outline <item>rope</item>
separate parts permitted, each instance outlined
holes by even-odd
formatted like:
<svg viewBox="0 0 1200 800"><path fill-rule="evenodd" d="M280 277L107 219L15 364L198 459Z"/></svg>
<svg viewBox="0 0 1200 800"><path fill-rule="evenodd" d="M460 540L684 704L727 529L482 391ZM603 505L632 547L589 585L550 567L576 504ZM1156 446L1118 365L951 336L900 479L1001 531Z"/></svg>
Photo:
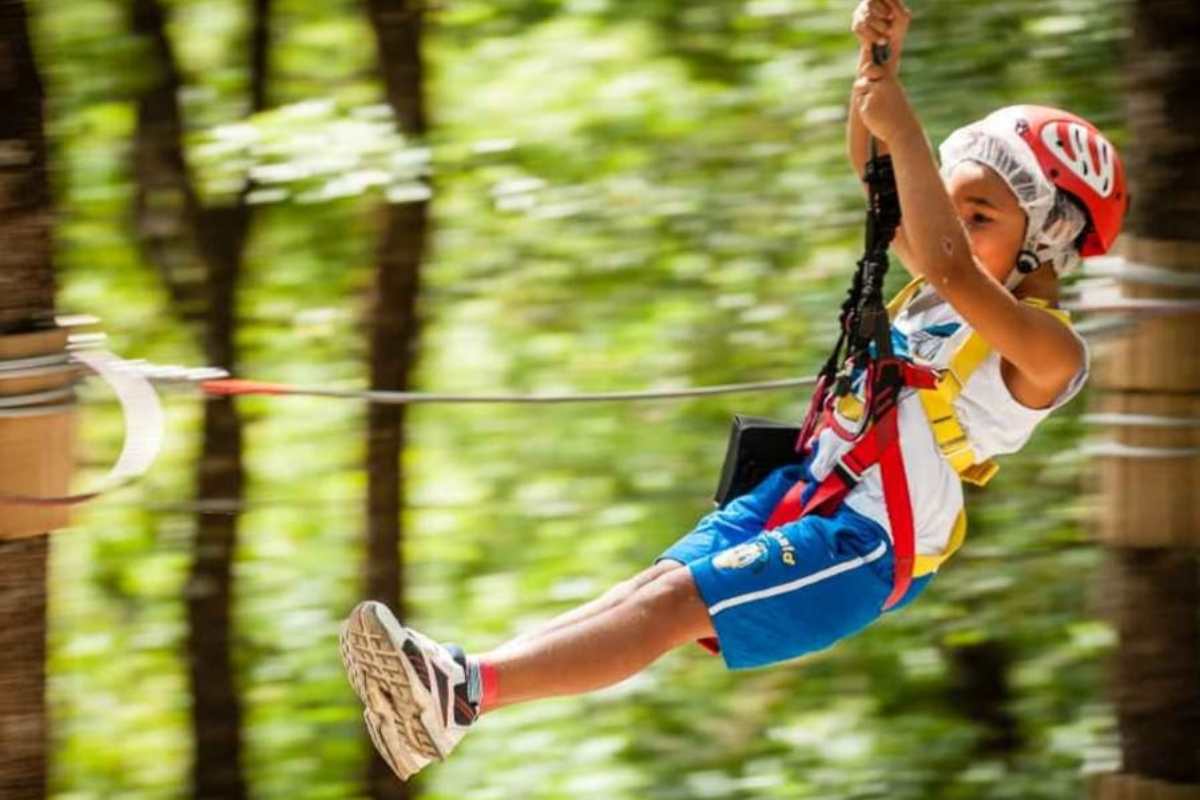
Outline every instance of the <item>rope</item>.
<svg viewBox="0 0 1200 800"><path fill-rule="evenodd" d="M1187 418L1160 416L1144 414L1103 413L1084 414L1079 418L1084 424L1093 425L1109 425L1123 427L1151 427L1174 428L1200 428L1200 418Z"/></svg>
<svg viewBox="0 0 1200 800"><path fill-rule="evenodd" d="M6 365L12 363L11 361L0 361L0 379L9 380L49 376L66 372L79 372L79 366L69 363L53 364L45 366L38 366L23 368L10 368Z"/></svg>
<svg viewBox="0 0 1200 800"><path fill-rule="evenodd" d="M1082 298L1076 301L1062 303L1062 308L1068 311L1085 313L1092 312L1127 312L1168 315L1183 315L1200 313L1200 299L1172 299L1130 298L1115 296L1110 300Z"/></svg>
<svg viewBox="0 0 1200 800"><path fill-rule="evenodd" d="M284 395L328 397L346 399L357 399L380 404L479 403L506 404L551 404L672 399L779 390L810 386L816 382L815 376L768 381L718 385L685 389L674 389L596 393L520 394L485 394L473 395L442 393L428 393L382 390L341 390L234 379L207 380L200 383L200 388L207 394L220 396L243 395Z"/></svg>
<svg viewBox="0 0 1200 800"><path fill-rule="evenodd" d="M0 408L0 419L7 419L26 418L58 413L75 409L76 403L64 403L60 404L41 405L13 408ZM6 498L0 494L0 503L4 502Z"/></svg>
<svg viewBox="0 0 1200 800"><path fill-rule="evenodd" d="M1191 458L1200 456L1200 447L1171 448L1165 447L1150 447L1126 445L1115 441L1087 443L1081 448L1081 452L1086 456L1115 457L1130 459L1154 459Z"/></svg>
<svg viewBox="0 0 1200 800"><path fill-rule="evenodd" d="M674 399L771 391L814 386L819 379L819 375L790 379L728 384L680 389L594 393L523 394L499 393L474 395L447 393L431 393L379 390L340 390L314 386L293 385L232 378L205 379L196 377L209 372L222 372L213 368L159 367L141 362L132 362L151 380L160 380L160 374L170 375L171 381L196 383L205 394L218 396L255 395L288 395L355 399L378 404L433 404L440 403L551 404ZM1089 341L1104 337L1120 329L1120 323L1098 322L1080 324L1079 329Z"/></svg>
<svg viewBox="0 0 1200 800"><path fill-rule="evenodd" d="M0 376L7 378L16 377L13 373L26 370L61 365L68 365L70 357L66 352L52 355L0 360Z"/></svg>
<svg viewBox="0 0 1200 800"><path fill-rule="evenodd" d="M1096 276L1115 277L1131 283L1182 288L1200 289L1200 272L1175 270L1127 260L1120 255L1092 257L1086 260L1084 272L1086 276Z"/></svg>
<svg viewBox="0 0 1200 800"><path fill-rule="evenodd" d="M19 395L0 396L0 408L11 408L38 405L73 398L74 392L72 387L68 386L63 388Z"/></svg>
<svg viewBox="0 0 1200 800"><path fill-rule="evenodd" d="M674 390L542 395L500 394L472 395L371 390L340 390L231 379L204 381L200 384L203 391L215 395L284 395L330 397L342 399L354 399L383 404L480 403L534 404L551 403L606 402L617 400L649 400L770 391L809 386L816 383L818 375L803 378L721 385ZM1093 426L1200 428L1200 419L1142 414L1092 413L1079 416L1080 423Z"/></svg>

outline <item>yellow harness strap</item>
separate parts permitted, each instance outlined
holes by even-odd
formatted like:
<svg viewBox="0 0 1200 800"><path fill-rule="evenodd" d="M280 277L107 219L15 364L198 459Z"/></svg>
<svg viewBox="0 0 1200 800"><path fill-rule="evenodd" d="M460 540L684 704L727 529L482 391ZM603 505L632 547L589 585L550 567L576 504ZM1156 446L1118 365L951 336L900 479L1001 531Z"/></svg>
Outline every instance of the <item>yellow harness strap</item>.
<svg viewBox="0 0 1200 800"><path fill-rule="evenodd" d="M913 576L918 577L937 571L943 563L953 555L961 546L965 540L967 528L967 516L964 508L958 514L955 520L950 539L945 550L941 554L933 555L927 555L917 554L914 559Z"/></svg>
<svg viewBox="0 0 1200 800"><path fill-rule="evenodd" d="M986 485L999 469L992 459L979 464L969 444L966 434L952 407L969 379L991 352L991 348L978 333L972 332L953 354L946 368L942 371L936 388L917 392L941 453L964 481L980 486ZM923 281L917 278L904 287L888 305L889 316L893 319L921 288ZM1069 324L1069 315L1064 311L1050 307L1045 301L1037 298L1025 298L1021 302L1051 314L1065 324Z"/></svg>
<svg viewBox="0 0 1200 800"><path fill-rule="evenodd" d="M918 390L918 394L940 451L962 480L980 486L986 485L997 472L998 467L993 460L978 463L953 405L969 379L991 352L991 348L978 333L972 332L953 354L946 368L941 372L936 388ZM960 510L946 550L940 555L917 555L914 565L914 576L924 575L934 571L960 547L966 536L966 512ZM904 287L888 304L889 317L893 319L924 285L922 279L917 278ZM1026 298L1020 302L1044 310L1069 326L1069 315L1064 311L1049 307L1048 303L1038 298Z"/></svg>

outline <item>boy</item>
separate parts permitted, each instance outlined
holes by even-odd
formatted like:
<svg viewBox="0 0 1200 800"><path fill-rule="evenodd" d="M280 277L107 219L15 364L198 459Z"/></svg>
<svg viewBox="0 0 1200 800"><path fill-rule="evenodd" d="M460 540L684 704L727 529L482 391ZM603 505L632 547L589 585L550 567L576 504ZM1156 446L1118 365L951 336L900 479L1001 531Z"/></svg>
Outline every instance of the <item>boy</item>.
<svg viewBox="0 0 1200 800"><path fill-rule="evenodd" d="M911 15L901 0L862 0L851 25L860 42L860 68L850 99L848 150L856 169L863 168L868 132L892 158L903 218L891 247L918 280L904 293L892 323L898 354L955 379L943 398L948 412L938 420L926 410L924 393L906 389L898 403L898 426L916 541L914 576L897 603L887 605L895 577L893 543L879 468L867 468L839 506L780 523L771 518L787 493L815 488L835 470L851 444L842 433L856 424L851 408L835 407L833 420L808 442L804 464L779 468L751 492L709 515L642 573L539 629L473 658L406 628L380 603L360 603L342 628L342 655L375 746L402 779L448 755L479 715L515 703L594 690L628 678L673 648L698 639L720 652L729 668L759 667L826 647L914 599L960 543L965 529L961 480L987 481L991 456L1020 450L1040 420L1072 397L1087 377L1087 352L1081 339L1054 309L1060 274L1084 256L1106 251L1116 237L1127 202L1121 164L1111 145L1088 123L1065 112L1030 105L1005 109L956 132L942 145L940 170L897 77L901 50ZM871 45L887 43L893 56L884 67L871 63ZM931 427L950 418L958 434L949 440Z"/></svg>

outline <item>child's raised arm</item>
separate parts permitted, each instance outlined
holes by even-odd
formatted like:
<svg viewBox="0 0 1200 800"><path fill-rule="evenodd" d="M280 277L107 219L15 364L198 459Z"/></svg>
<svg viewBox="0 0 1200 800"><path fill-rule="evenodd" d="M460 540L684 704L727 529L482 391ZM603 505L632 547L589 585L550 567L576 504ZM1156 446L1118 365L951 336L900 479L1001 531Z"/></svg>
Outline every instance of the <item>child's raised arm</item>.
<svg viewBox="0 0 1200 800"><path fill-rule="evenodd" d="M852 100L868 129L890 146L904 223L909 270L924 277L1018 373L1012 380L1005 378L1015 397L1029 407L1043 407L1055 399L1081 367L1084 355L1076 335L1048 314L1021 303L995 278L976 261L967 234L946 188L923 129L899 82L879 66L867 66L860 71ZM1016 247L1011 258L1015 269Z"/></svg>

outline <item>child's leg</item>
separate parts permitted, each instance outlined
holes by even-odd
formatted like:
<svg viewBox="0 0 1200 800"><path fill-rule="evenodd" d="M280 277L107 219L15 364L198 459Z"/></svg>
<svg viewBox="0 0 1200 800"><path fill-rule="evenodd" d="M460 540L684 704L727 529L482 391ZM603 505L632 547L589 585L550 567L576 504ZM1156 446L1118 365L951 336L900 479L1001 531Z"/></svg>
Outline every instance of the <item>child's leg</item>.
<svg viewBox="0 0 1200 800"><path fill-rule="evenodd" d="M765 479L755 491L737 499L725 509L714 512L702 519L695 530L683 538L665 554L666 558L632 578L617 585L600 597L565 613L530 631L519 635L492 651L494 657L565 627L590 618L631 598L639 589L670 571L683 568L684 563L699 555L724 548L752 537L762 530L764 523L779 500L801 476L801 470L796 466L779 468Z"/></svg>
<svg viewBox="0 0 1200 800"><path fill-rule="evenodd" d="M590 615L585 615L523 642L513 642L480 657L494 670L498 687L496 698L487 710L536 699L581 693L611 685L635 674L673 648L714 633L706 605L700 598L689 569L667 569L636 589L628 597Z"/></svg>
<svg viewBox="0 0 1200 800"><path fill-rule="evenodd" d="M493 657L518 645L523 645L567 626L581 622L628 600L641 588L667 572L685 566L679 562L667 560L658 563L644 570L637 575L614 586L598 598L560 614L543 624L531 630L518 635L491 652Z"/></svg>

